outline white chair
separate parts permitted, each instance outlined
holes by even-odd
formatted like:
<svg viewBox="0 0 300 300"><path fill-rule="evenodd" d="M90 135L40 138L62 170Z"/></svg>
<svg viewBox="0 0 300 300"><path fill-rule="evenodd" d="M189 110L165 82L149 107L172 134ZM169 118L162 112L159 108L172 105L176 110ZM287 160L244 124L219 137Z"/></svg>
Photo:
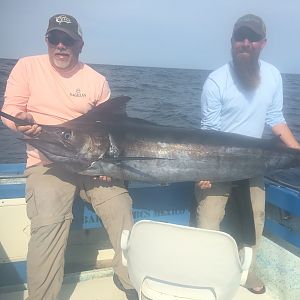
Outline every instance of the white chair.
<svg viewBox="0 0 300 300"><path fill-rule="evenodd" d="M242 260L240 257L236 243L232 237L224 232L208 230L166 223L143 220L135 223L131 231L124 230L122 234L121 245L123 252L123 264L128 266L129 277L134 287L138 292L139 299L148 300L184 300L188 299L201 300L228 300L233 298L239 287L246 280L252 257L252 249L248 247L244 248Z"/></svg>

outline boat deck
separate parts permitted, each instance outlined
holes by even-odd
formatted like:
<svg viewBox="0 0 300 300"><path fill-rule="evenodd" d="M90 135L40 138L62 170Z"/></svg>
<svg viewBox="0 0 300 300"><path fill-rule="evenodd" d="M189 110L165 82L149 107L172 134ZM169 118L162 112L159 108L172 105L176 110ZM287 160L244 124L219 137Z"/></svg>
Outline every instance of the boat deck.
<svg viewBox="0 0 300 300"><path fill-rule="evenodd" d="M84 272L81 274L72 274L70 278L66 277L67 281L63 285L61 292L57 300L80 300L84 299L93 300L125 300L127 299L124 293L116 288L113 282L112 277L112 270L109 268L96 272L92 271ZM269 295L268 291L264 294L260 295L256 295L250 292L246 288L240 287L238 292L232 300L272 300L271 296ZM21 300L26 299L27 295L27 289L22 291L4 293L0 294L0 300ZM75 280L75 278L84 277L85 275L86 279L81 281Z"/></svg>

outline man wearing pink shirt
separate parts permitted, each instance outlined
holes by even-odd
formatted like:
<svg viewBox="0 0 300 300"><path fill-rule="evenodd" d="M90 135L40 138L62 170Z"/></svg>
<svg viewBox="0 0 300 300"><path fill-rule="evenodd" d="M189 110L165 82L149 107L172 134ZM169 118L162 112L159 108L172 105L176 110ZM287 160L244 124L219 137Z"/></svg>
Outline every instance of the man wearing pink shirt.
<svg viewBox="0 0 300 300"><path fill-rule="evenodd" d="M120 237L123 229L130 229L133 223L132 214L132 201L123 182L104 176L96 178L69 173L46 159L39 151L28 145L27 149L26 188L27 215L31 221L31 235L28 247L27 266L27 276L29 300L45 300L56 299L62 284L64 272L64 255L71 223L73 218L72 211L74 196L80 192L81 197L91 203L97 214L101 219L107 231L115 252L114 263L115 281L120 289L124 290L128 299L137 299L136 293L133 289L128 277L127 271L121 261ZM10 128L31 137L38 136L42 128L36 124L58 125L86 113L94 107L108 100L110 96L110 89L105 77L95 71L87 65L78 60L84 44L80 27L75 18L69 15L59 14L50 18L45 40L48 46L48 54L23 58L18 61L8 79L2 111L22 119L32 121L34 125L18 126L5 119L1 120Z"/></svg>

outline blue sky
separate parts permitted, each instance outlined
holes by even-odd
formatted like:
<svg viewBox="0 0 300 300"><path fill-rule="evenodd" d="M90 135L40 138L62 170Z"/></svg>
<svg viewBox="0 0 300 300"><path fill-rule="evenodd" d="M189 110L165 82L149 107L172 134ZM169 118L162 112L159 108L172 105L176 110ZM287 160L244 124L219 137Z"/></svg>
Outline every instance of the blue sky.
<svg viewBox="0 0 300 300"><path fill-rule="evenodd" d="M300 73L300 42L298 38L300 34L300 0L147 0L39 0L0 0L0 58L18 58L23 56L46 53L46 46L43 38L46 30L49 17L57 13L69 13L77 18L83 30L85 45L81 56L81 60L88 63L182 68L203 69L214 69L225 63L230 57L230 39L233 25L237 18L246 13L253 13L262 17L266 23L268 43L262 54L262 58L274 64L282 73Z"/></svg>

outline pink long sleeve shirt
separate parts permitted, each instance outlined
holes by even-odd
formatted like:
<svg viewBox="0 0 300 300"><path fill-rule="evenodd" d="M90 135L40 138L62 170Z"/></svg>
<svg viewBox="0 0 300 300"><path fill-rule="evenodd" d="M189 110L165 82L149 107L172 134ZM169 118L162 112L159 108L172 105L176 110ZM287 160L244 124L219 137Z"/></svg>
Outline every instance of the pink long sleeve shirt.
<svg viewBox="0 0 300 300"><path fill-rule="evenodd" d="M27 57L20 59L13 69L8 79L4 99L3 111L14 116L21 112L27 112L32 115L36 123L50 125L58 125L84 114L96 106L109 99L110 95L110 89L106 78L87 65L80 62L70 71L64 72L59 72L54 69L50 63L48 55L41 55ZM27 167L39 164L49 164L50 162L37 150L27 144ZM11 129L16 130L14 123L2 117L3 123Z"/></svg>

